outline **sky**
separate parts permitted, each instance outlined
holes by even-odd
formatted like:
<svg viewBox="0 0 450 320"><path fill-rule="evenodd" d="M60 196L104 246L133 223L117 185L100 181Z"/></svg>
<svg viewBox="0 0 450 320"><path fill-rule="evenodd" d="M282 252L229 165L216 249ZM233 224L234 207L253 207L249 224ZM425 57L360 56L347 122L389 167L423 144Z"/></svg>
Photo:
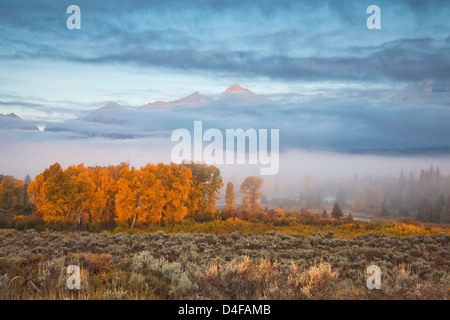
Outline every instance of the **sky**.
<svg viewBox="0 0 450 320"><path fill-rule="evenodd" d="M239 118L238 125L270 128L282 126L281 139L282 149L320 150L350 154L364 150L394 150L398 153L405 149L428 150L447 154L450 146L450 128L447 124L450 114L450 100L447 91L450 81L450 4L446 1L387 0L383 1L348 0L336 1L313 0L303 1L166 0L150 1L15 1L1 0L0 5L0 113L15 113L30 123L70 127L79 126L78 131L104 130L86 123L73 123L71 119L83 118L109 101L114 101L132 111L147 103L159 100L170 101L186 96L195 91L218 100L225 89L235 82L269 98L274 103L239 106L216 103L216 108L227 111L234 116L226 121L211 120L210 125L222 128L233 125L233 119ZM169 131L179 126L190 127L195 116L210 120L207 109L169 109L150 116L148 121L139 121L139 125L117 128L122 132L146 131L163 123ZM0 163L4 170L22 174L27 169L17 169L13 164L21 155L17 143L48 143L66 138L49 134L44 138L4 129L0 131L0 145L11 154L9 162ZM66 27L67 7L74 4L81 8L81 30L70 30ZM374 4L381 8L381 30L369 30L366 25L368 7ZM437 94L427 94L427 82ZM107 140L102 145L109 149L111 143ZM61 154L55 154L55 158L64 158ZM141 112L134 119L142 119ZM82 138L81 145L89 139Z"/></svg>
<svg viewBox="0 0 450 320"><path fill-rule="evenodd" d="M286 1L235 1L231 0L161 1L11 1L4 0L0 4L0 77L2 102L31 103L56 106L62 110L53 116L61 118L70 117L72 108L91 110L105 101L114 100L130 105L139 105L158 100L172 100L196 91L209 95L218 95L227 87L236 82L256 92L272 95L293 93L309 95L338 88L344 92L353 88L386 88L401 88L412 82L427 79L450 80L450 19L450 4L446 1ZM70 30L66 28L67 8L72 3L81 8L81 30ZM377 4L381 10L381 30L370 30L366 28L367 6ZM21 108L21 117L32 116L37 110Z"/></svg>

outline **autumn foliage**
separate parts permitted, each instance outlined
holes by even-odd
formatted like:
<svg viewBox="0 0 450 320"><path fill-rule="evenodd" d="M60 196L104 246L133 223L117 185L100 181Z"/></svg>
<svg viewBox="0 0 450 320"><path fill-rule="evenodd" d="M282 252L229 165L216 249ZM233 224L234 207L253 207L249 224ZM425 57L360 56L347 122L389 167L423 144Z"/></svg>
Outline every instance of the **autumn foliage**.
<svg viewBox="0 0 450 320"><path fill-rule="evenodd" d="M5 210L14 214L23 210L26 203L26 186L23 181L12 178L14 177L0 175L0 208Z"/></svg>
<svg viewBox="0 0 450 320"><path fill-rule="evenodd" d="M262 206L259 202L263 195L259 191L263 183L263 179L258 176L248 176L241 185L239 192L246 195L242 198L242 206L243 210L250 213L250 216L256 216Z"/></svg>
<svg viewBox="0 0 450 320"><path fill-rule="evenodd" d="M219 170L215 167L202 164L177 165L160 163L156 165L150 164L137 170L124 163L117 166L101 167L86 167L82 164L68 167L65 171L57 162L35 178L28 188L31 203L35 205L36 211L35 215L45 222L82 228L99 229L116 225L131 228L155 224L169 224L179 222L189 216L201 216L208 214L213 216L218 192L222 185L222 181Z"/></svg>

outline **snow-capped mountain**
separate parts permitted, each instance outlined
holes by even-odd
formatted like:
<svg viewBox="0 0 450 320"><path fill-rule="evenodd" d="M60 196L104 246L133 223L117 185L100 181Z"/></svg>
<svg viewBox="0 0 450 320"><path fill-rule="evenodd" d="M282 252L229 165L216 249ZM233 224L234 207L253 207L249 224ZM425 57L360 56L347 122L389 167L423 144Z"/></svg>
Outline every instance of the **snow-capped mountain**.
<svg viewBox="0 0 450 320"><path fill-rule="evenodd" d="M0 128L9 129L28 130L32 130L34 131L39 130L37 126L33 124L28 121L25 121L14 113L10 113L8 114L0 114Z"/></svg>
<svg viewBox="0 0 450 320"><path fill-rule="evenodd" d="M0 112L0 117L9 118L16 118L20 119L21 118L14 113L4 114L2 114Z"/></svg>
<svg viewBox="0 0 450 320"><path fill-rule="evenodd" d="M267 101L271 101L267 96L259 94L257 94L250 90L242 87L238 84L236 83L226 89L221 95L221 99L233 100L237 102L248 103L260 102Z"/></svg>
<svg viewBox="0 0 450 320"><path fill-rule="evenodd" d="M220 100L230 100L230 102L239 103L250 103L267 101L271 101L267 96L254 93L254 92L239 85L240 84L235 83L226 89L221 95ZM213 98L202 95L197 91L181 99L165 102L167 101L157 101L147 104L140 108L142 110L146 110L151 109L156 106L165 106L179 104L196 104L214 101Z"/></svg>
<svg viewBox="0 0 450 320"><path fill-rule="evenodd" d="M196 92L186 97L168 102L155 102L142 107L122 106L115 102L108 102L103 106L77 119L66 120L61 122L33 122L21 119L15 114L0 115L0 129L38 130L36 126L24 126L39 124L46 133L41 134L29 131L24 134L41 139L83 139L92 138L117 140L134 139L167 139L173 131L179 128L191 129L194 121L202 120L205 128L215 128L223 132L231 128L279 128L283 133L281 147L296 147L360 153L395 152L416 154L423 153L450 154L448 139L450 130L445 120L449 118L450 108L441 106L450 106L449 86L442 83L424 81L412 84L388 101L377 101L362 105L359 98L328 98L327 94L318 93L313 99L302 102L278 102L270 100L267 96L258 94L237 84L230 86L215 100ZM413 104L417 105L414 112L410 112Z"/></svg>
<svg viewBox="0 0 450 320"><path fill-rule="evenodd" d="M255 94L255 93L248 89L242 87L238 84L236 83L234 84L228 88L227 88L223 94L233 94L246 93Z"/></svg>
<svg viewBox="0 0 450 320"><path fill-rule="evenodd" d="M93 111L82 117L78 120L84 120L84 121L100 123L117 124L124 124L128 123L128 119L130 115L129 111L117 103L111 101L108 102L102 107Z"/></svg>
<svg viewBox="0 0 450 320"><path fill-rule="evenodd" d="M197 91L183 98L176 100L167 102L163 101L158 101L150 103L147 104L140 108L140 109L145 110L155 106L164 106L176 104L194 104L207 102L213 100L212 98L202 95Z"/></svg>
<svg viewBox="0 0 450 320"><path fill-rule="evenodd" d="M119 109L123 109L123 107L117 103L112 101L108 101L110 102L107 102L104 106L99 109L104 110L108 110Z"/></svg>

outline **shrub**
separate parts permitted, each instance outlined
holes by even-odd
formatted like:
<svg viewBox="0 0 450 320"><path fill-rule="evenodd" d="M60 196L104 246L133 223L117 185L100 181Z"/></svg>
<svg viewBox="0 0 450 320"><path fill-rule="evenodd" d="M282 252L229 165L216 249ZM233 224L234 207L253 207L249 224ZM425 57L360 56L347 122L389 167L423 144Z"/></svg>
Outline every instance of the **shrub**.
<svg viewBox="0 0 450 320"><path fill-rule="evenodd" d="M290 285L296 290L300 290L301 294L308 299L320 299L329 296L332 286L338 276L338 271L332 271L330 264L321 262L317 265L316 263L308 268L305 272L301 272L301 269L293 261L292 263L288 279Z"/></svg>
<svg viewBox="0 0 450 320"><path fill-rule="evenodd" d="M90 271L94 274L103 273L108 272L111 267L111 261L112 263L111 255L109 254L105 254L101 253L103 254L93 254L90 259L88 263L88 267Z"/></svg>

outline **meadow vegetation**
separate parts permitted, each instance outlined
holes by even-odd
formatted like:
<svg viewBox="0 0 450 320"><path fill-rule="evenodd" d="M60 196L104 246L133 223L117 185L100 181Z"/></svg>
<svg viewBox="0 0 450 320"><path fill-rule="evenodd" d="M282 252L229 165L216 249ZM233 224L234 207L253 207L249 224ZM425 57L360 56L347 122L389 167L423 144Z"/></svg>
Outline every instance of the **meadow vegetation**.
<svg viewBox="0 0 450 320"><path fill-rule="evenodd" d="M64 232L2 229L0 233L0 299L448 299L450 284L450 233L419 234L407 236L367 233L347 238L335 236L332 231L307 236L300 234L285 234L272 231L261 234L235 232L222 234L181 232L169 234L162 231L152 232ZM366 286L366 268L373 263L381 268L381 290L369 290ZM67 277L66 271L69 264L81 267L81 289L69 290L66 285Z"/></svg>

